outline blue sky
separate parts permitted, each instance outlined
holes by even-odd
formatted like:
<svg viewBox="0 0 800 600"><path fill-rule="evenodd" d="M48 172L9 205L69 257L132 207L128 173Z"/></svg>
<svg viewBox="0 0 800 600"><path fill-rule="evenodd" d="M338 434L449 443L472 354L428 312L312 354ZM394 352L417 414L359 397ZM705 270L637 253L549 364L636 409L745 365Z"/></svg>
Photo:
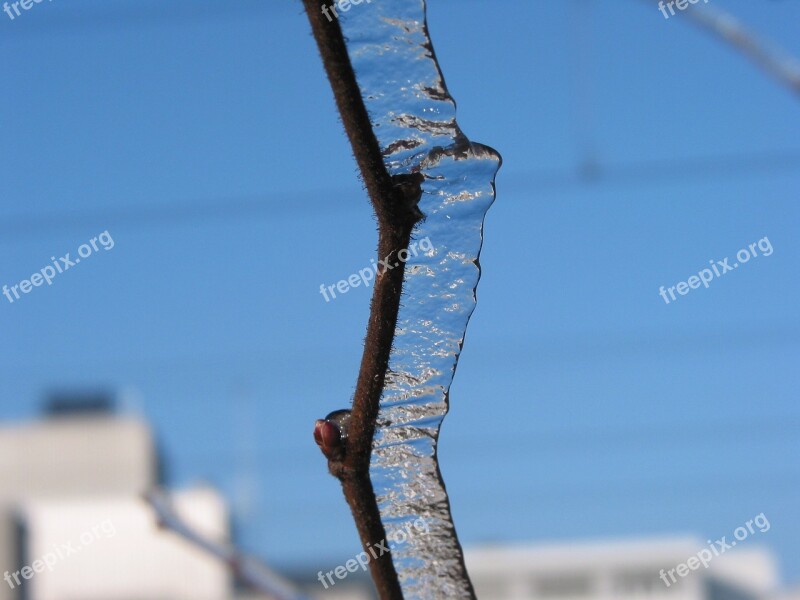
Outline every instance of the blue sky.
<svg viewBox="0 0 800 600"><path fill-rule="evenodd" d="M447 83L458 104L458 122L470 138L498 149L505 161L497 180L497 200L487 216L478 303L451 394L451 412L444 422L439 456L460 534L466 544L688 534L717 539L764 511L773 527L757 541L776 550L786 580L800 582L798 497L800 412L797 407L800 320L798 313L800 99L679 14L669 20L643 1L492 2L430 0L429 26ZM37 5L13 22L0 12L0 145L0 284L13 285L107 229L116 243L12 304L0 296L0 418L9 421L35 418L46 388L108 385L124 390L125 407L153 420L175 486L210 480L233 502L243 546L284 567L351 557L358 543L345 503L311 437L313 420L349 403L358 367L370 293L360 287L327 304L318 291L370 263L377 232L305 18L297 1L56 1ZM790 2L713 1L798 58L800 7ZM657 292L767 236L775 250L666 305ZM599 166L595 180L579 177L588 161Z"/></svg>

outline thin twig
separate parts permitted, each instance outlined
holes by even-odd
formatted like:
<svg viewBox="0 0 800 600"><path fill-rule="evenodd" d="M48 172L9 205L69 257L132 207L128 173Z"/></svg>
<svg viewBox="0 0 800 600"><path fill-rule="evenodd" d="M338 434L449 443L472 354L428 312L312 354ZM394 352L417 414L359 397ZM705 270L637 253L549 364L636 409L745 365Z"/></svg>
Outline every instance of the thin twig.
<svg viewBox="0 0 800 600"><path fill-rule="evenodd" d="M318 0L303 0L305 7L342 120L376 215L379 229L378 258L403 265L396 255L408 246L413 226L421 216L416 206L419 195L420 180L410 175L393 177L388 173L361 94L338 19L331 21L324 18ZM343 458L329 459L329 469L341 482L345 497L351 509L364 550L387 538L369 474L369 467L376 422L398 316L404 271L402 267L378 272L374 287L363 355L355 391ZM403 600L402 592L390 552L369 563L371 574L382 600Z"/></svg>
<svg viewBox="0 0 800 600"><path fill-rule="evenodd" d="M227 564L240 579L252 588L265 594L273 600L309 600L293 584L287 581L257 560L242 553L232 546L210 540L197 532L182 520L174 511L165 493L154 491L145 496L146 501L152 506L159 520L159 525L174 532L189 542Z"/></svg>
<svg viewBox="0 0 800 600"><path fill-rule="evenodd" d="M706 5L702 9L690 5L684 11L694 22L731 45L748 57L757 65L769 73L793 92L800 94L800 65L797 61L760 40L756 34L748 29L729 13L719 8Z"/></svg>

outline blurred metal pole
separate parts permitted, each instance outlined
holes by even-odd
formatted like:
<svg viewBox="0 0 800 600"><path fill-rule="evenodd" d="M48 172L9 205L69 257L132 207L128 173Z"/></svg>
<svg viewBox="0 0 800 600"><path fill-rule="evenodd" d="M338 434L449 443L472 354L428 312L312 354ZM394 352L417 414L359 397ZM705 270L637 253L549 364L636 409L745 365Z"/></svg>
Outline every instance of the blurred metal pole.
<svg viewBox="0 0 800 600"><path fill-rule="evenodd" d="M261 562L240 552L232 546L210 540L199 534L189 526L173 511L168 498L163 492L153 491L146 495L146 500L153 508L159 520L159 525L176 533L189 542L229 565L232 569L242 580L253 588L266 594L273 600L309 600L290 582L274 572Z"/></svg>

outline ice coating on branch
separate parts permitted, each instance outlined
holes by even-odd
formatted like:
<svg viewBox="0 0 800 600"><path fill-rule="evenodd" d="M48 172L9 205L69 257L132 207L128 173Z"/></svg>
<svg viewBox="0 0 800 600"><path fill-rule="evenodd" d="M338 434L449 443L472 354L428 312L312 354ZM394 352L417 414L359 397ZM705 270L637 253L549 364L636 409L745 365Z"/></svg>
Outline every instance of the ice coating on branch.
<svg viewBox="0 0 800 600"><path fill-rule="evenodd" d="M471 598L472 594L435 455L439 428L448 408L448 396L467 325L476 303L483 219L494 198L494 179L501 157L491 148L469 142L455 122L455 105L446 88L428 38L423 0L372 0L339 12L340 22L363 97L390 174L420 172L424 177L419 208L426 217L414 229L413 240L429 239L432 249L409 253L397 329L378 421L370 472L405 598ZM424 518L425 532L410 526Z"/></svg>

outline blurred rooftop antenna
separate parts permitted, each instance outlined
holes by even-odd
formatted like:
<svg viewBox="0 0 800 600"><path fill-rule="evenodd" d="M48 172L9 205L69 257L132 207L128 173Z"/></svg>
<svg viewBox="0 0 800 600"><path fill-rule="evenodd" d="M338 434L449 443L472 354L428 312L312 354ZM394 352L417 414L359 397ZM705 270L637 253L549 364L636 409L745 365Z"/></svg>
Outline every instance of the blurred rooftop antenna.
<svg viewBox="0 0 800 600"><path fill-rule="evenodd" d="M257 443L257 419L253 389L249 382L240 381L236 386L233 392L234 402L234 420L233 424L234 432L234 489L233 498L236 516L244 527L253 516L257 499L258 482Z"/></svg>
<svg viewBox="0 0 800 600"><path fill-rule="evenodd" d="M592 59L593 37L592 14L593 8L591 0L572 0L570 24L571 34L570 39L573 68L572 78L573 88L573 127L578 155L577 173L579 179L586 181L596 180L600 175L601 167L595 137L595 126Z"/></svg>
<svg viewBox="0 0 800 600"><path fill-rule="evenodd" d="M143 393L137 387L131 386L127 386L120 389L117 402L119 410L123 413L129 415L143 415L145 412L144 406L145 406Z"/></svg>

